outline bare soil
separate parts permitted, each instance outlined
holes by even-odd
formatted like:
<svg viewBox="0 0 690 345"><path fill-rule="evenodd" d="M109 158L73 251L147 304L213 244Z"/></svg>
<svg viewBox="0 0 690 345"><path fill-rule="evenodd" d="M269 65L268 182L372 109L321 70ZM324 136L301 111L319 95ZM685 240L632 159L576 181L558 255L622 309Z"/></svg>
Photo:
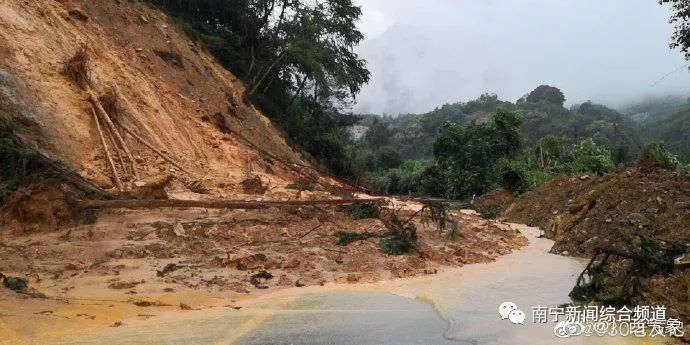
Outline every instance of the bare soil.
<svg viewBox="0 0 690 345"><path fill-rule="evenodd" d="M551 252L562 254L589 257L597 247L612 248L627 252L631 252L631 238L640 235L663 244L676 244L690 249L690 177L687 172L666 168L654 159L647 159L629 166L621 167L601 177L589 174L581 174L569 177L562 176L517 199L503 211L507 220L542 227L547 237L556 240ZM657 303L669 306L671 315L690 321L690 283L688 271L676 270L674 274L654 276L651 280L642 282L642 289L638 296L640 303ZM624 260L619 264L612 264L612 269L624 273L627 266L622 264Z"/></svg>

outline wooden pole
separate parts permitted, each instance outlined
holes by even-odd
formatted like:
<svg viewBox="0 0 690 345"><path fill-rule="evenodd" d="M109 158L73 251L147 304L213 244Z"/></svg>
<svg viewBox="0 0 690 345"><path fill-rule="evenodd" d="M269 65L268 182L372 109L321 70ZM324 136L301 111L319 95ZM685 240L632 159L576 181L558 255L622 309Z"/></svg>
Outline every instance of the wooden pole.
<svg viewBox="0 0 690 345"><path fill-rule="evenodd" d="M139 200L132 199L120 200L90 200L78 201L76 204L78 208L85 209L113 209L118 208L139 209L143 208L147 209L154 208L189 208L193 207L200 208L233 209L262 209L274 207L306 206L319 205L344 205L362 203L373 203L382 204L388 201L382 198L376 199L341 199L307 200L273 201L222 200L203 201L195 200L165 200L161 199Z"/></svg>
<svg viewBox="0 0 690 345"><path fill-rule="evenodd" d="M120 134L107 113L102 106L95 95L91 89L87 90L89 98L99 114L100 114L102 119L107 125L115 137L127 156L131 164L132 169L136 180L140 180L140 176L136 167L136 163L127 145Z"/></svg>
<svg viewBox="0 0 690 345"><path fill-rule="evenodd" d="M156 148L151 144L128 128L119 122L114 122L124 129L124 131L133 137L141 143L153 151L157 154L162 158L181 170L189 174L194 176L194 174L171 158Z"/></svg>
<svg viewBox="0 0 690 345"><path fill-rule="evenodd" d="M106 134L110 142L112 143L116 153L119 161L123 170L124 174L127 174L128 170L125 161L124 155L120 149L114 137L113 133L106 128Z"/></svg>
<svg viewBox="0 0 690 345"><path fill-rule="evenodd" d="M95 110L92 105L91 110L96 126L100 139L102 145L104 149L106 156L108 162L116 184L120 192L123 192L124 190L123 186L112 158L109 151L106 141L99 123L98 117Z"/></svg>

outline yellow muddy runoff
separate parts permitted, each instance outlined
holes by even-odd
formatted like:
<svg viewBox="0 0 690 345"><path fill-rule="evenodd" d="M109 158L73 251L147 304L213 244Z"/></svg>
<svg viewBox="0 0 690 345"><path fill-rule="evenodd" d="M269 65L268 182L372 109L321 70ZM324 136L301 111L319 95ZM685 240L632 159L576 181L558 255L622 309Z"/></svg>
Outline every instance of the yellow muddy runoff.
<svg viewBox="0 0 690 345"><path fill-rule="evenodd" d="M663 344L670 339L655 338L580 336L562 339L553 334L554 323L541 324L532 322L532 306L553 307L570 301L567 296L583 266L580 260L547 253L554 242L538 238L538 229L518 225L520 230L530 241L529 245L492 263L468 265L424 277L358 285L328 284L322 287L293 288L264 295L242 303L242 309L227 308L168 314L155 320L143 321L47 340L34 340L38 344L298 344L555 344ZM527 314L524 324L513 324L508 320L500 320L498 306L505 301L513 302Z"/></svg>

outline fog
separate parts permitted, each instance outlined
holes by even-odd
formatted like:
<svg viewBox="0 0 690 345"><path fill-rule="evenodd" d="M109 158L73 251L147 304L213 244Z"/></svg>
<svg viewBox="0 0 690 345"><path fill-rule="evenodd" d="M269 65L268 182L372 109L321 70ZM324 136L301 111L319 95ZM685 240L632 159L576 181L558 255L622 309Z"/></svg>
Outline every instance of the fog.
<svg viewBox="0 0 690 345"><path fill-rule="evenodd" d="M670 50L668 46L673 28L668 22L669 8L658 5L656 0L356 0L364 12L360 28L367 37L357 50L368 62L372 80L358 96L353 112L388 114L429 111L442 104L473 99L486 92L496 93L503 99L514 101L542 83L558 87L565 93L568 105L590 100L616 107L649 96L671 94L690 94L690 73L683 66L687 64L678 50Z"/></svg>

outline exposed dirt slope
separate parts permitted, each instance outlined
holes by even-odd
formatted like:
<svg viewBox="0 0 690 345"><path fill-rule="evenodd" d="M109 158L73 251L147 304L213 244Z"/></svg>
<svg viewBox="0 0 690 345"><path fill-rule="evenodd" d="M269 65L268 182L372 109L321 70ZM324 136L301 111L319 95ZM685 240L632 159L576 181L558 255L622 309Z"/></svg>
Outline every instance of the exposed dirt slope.
<svg viewBox="0 0 690 345"><path fill-rule="evenodd" d="M587 175L579 175L571 177L560 177L519 198L503 212L508 221L530 224L541 227L547 235L557 241L552 251L559 252L567 251L576 255L589 254L596 246L619 243L625 234L639 234L658 240L690 244L690 177L687 173L666 169L652 161L644 161L632 166L621 168L602 177Z"/></svg>
<svg viewBox="0 0 690 345"><path fill-rule="evenodd" d="M283 161L304 164L266 117L243 101L244 88L242 83L193 42L165 15L137 1L95 0L91 1L53 0L22 1L0 0L0 116L18 125L17 131L24 141L50 157L64 162L74 170L105 188L113 186L85 92L60 73L65 63L81 48L85 48L91 60L91 75L96 93L100 95L113 88L118 92L120 121L194 172L197 176L186 176L126 134L125 139L132 149L144 178L171 174L190 180L204 178L209 186L229 190L245 177L249 164L253 172L263 175L275 185L285 184L298 178L292 170L261 153L253 145ZM246 143L242 138L250 140L254 145Z"/></svg>
<svg viewBox="0 0 690 345"><path fill-rule="evenodd" d="M519 198L503 212L509 221L529 223L542 227L546 235L556 241L552 252L570 255L589 256L598 247L643 255L651 255L662 253L659 249L647 249L637 234L657 242L662 249L678 245L678 254L690 247L690 178L689 173L666 169L651 158L630 166L618 169L601 177L582 175L570 177L560 177ZM649 279L644 276L638 280L640 286L633 290L631 303L649 305L667 305L670 315L690 322L690 270L675 269L673 273L654 271ZM635 268L635 261L615 256L606 268L605 292L611 295L623 293L630 286L622 282L641 273Z"/></svg>

